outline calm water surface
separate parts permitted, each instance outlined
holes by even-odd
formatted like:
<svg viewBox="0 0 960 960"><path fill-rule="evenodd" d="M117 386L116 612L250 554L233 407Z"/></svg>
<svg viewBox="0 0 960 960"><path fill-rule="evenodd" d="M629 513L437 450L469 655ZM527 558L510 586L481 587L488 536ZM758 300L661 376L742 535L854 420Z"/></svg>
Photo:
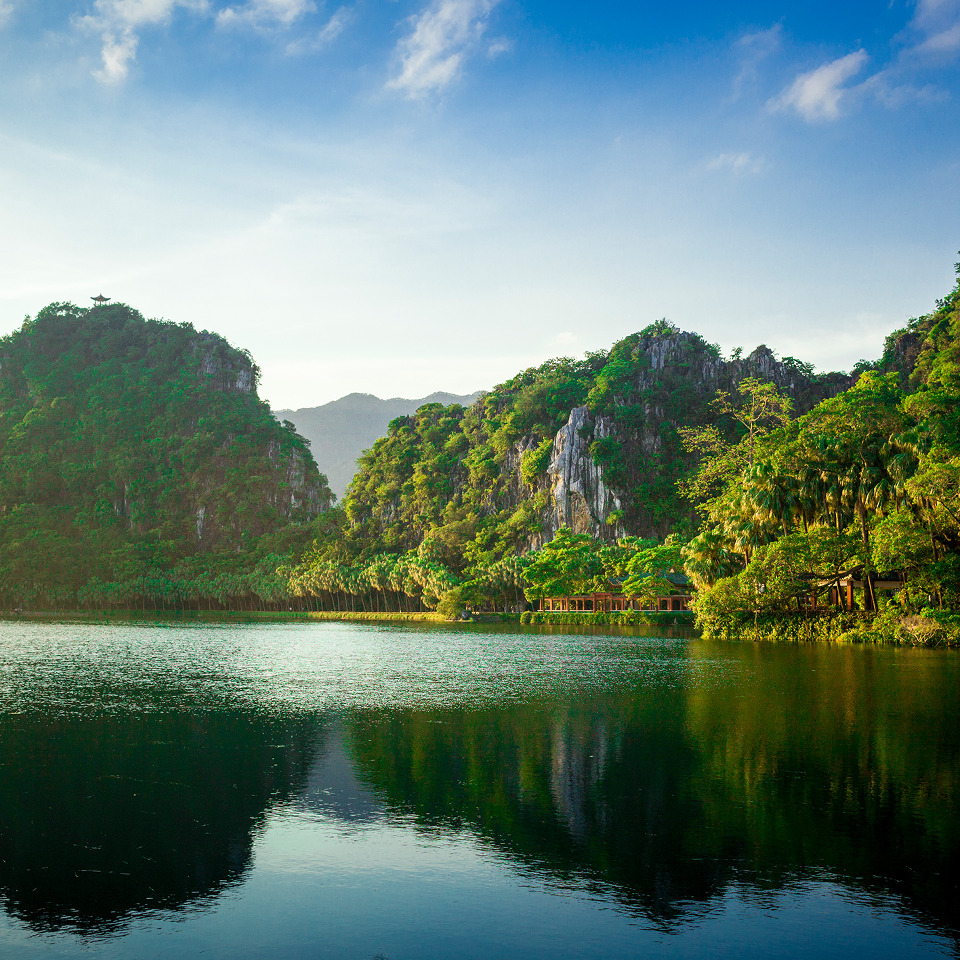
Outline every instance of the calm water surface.
<svg viewBox="0 0 960 960"><path fill-rule="evenodd" d="M960 955L960 657L949 652L709 643L675 638L332 624L117 623L0 623L0 957L252 957L429 960L436 958L742 957L747 951L773 957L919 957Z"/></svg>

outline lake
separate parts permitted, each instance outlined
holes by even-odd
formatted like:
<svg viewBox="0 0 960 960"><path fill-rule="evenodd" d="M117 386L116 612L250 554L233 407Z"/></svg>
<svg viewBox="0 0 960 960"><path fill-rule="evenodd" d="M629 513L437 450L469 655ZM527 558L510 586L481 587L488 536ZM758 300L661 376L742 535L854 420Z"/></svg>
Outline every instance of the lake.
<svg viewBox="0 0 960 960"><path fill-rule="evenodd" d="M691 957L931 957L960 955L960 659L953 651L719 643L665 636L591 635L564 629L174 621L113 623L0 621L0 957L331 958L382 960Z"/></svg>

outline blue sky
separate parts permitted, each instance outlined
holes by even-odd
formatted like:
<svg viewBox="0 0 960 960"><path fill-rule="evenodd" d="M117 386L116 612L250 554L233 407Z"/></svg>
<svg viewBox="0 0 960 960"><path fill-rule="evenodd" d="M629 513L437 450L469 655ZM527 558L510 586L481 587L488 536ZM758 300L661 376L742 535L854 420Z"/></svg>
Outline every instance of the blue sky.
<svg viewBox="0 0 960 960"><path fill-rule="evenodd" d="M99 291L158 316L218 331L255 355L263 370L262 394L276 407L316 405L355 390L387 396L487 388L531 363L600 348L662 317L730 349L762 343L830 370L879 354L885 334L950 290L960 236L960 0L828 3L583 4L513 0L357 0L0 0L0 327L7 331L54 299L84 303Z"/></svg>

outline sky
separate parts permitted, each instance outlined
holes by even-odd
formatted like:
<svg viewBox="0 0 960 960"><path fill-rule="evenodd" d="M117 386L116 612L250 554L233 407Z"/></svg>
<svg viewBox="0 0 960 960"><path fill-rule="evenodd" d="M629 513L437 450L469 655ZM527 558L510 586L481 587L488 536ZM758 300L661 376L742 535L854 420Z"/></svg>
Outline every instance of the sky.
<svg viewBox="0 0 960 960"><path fill-rule="evenodd" d="M261 394L277 409L318 405L357 390L386 397L483 390L545 359L601 349L663 317L729 351L763 344L829 371L880 355L885 334L933 307L953 287L960 231L960 0L658 3L550 0L0 0L0 334L55 300L86 304L99 292L155 316L215 331L252 353L262 369Z"/></svg>

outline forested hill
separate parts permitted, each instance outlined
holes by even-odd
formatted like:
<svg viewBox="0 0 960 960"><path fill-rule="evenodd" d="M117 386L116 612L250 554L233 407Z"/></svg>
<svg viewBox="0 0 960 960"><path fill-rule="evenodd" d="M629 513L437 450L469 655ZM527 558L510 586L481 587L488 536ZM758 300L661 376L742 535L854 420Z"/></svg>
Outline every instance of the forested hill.
<svg viewBox="0 0 960 960"><path fill-rule="evenodd" d="M711 426L721 440L738 438L736 420L718 414L717 400L751 378L770 383L790 399L797 415L850 386L850 377L843 373L816 374L810 366L791 358L780 359L765 346L724 359L715 345L662 321L584 359L558 359L520 373L467 407L431 405L391 423L389 434L364 455L343 504L350 523L348 538L363 553L417 549L455 569L519 553L547 542L562 527L609 542L625 535L661 538L674 531L690 535L696 526L694 507L677 486L692 475L701 456L683 445L683 431Z"/></svg>
<svg viewBox="0 0 960 960"><path fill-rule="evenodd" d="M290 425L280 425L257 395L258 369L248 354L233 348L219 336L182 324L145 319L130 307L115 303L84 310L71 304L51 304L0 341L0 601L2 605L82 602L144 596L149 581L179 567L181 583L219 580L222 596L243 594L245 587L226 584L213 556L255 567L272 539L328 508L332 496L304 441Z"/></svg>
<svg viewBox="0 0 960 960"><path fill-rule="evenodd" d="M423 404L438 403L443 405L471 403L479 397L480 393L464 396L438 392L420 399L391 398L383 399L369 394L353 393L317 407L275 411L276 417L291 421L299 433L310 442L312 454L327 477L332 491L341 498L357 469L357 461L363 452L387 433L389 423L398 416L412 414Z"/></svg>

